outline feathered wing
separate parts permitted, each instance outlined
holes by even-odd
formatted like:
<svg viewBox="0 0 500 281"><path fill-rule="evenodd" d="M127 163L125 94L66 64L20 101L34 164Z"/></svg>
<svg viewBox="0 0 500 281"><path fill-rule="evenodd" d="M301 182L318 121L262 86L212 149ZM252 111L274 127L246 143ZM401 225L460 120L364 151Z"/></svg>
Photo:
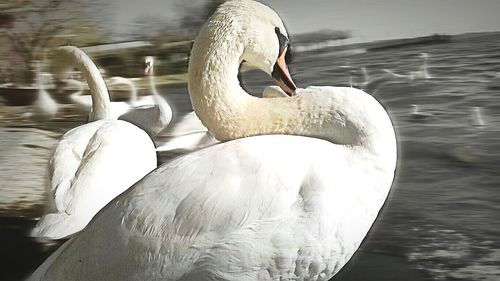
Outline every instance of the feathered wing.
<svg viewBox="0 0 500 281"><path fill-rule="evenodd" d="M161 113L158 105L148 105L144 106L137 107L130 111L121 115L118 120L123 120L133 124L147 132L149 136L154 136L163 130L163 126L160 121L159 117Z"/></svg>
<svg viewBox="0 0 500 281"><path fill-rule="evenodd" d="M62 238L81 230L90 221L92 217L110 201L156 167L156 156L153 143L146 134L134 126L123 121L105 120L87 124L67 133L57 148L51 162L52 170L52 190L56 211L43 217L32 232L33 236L46 237L54 239Z"/></svg>
<svg viewBox="0 0 500 281"><path fill-rule="evenodd" d="M91 138L102 123L102 121L92 122L71 130L64 134L58 144L49 162L49 170L50 188L48 193L51 210L64 211L65 209L61 199L69 188L83 157L84 152L86 149Z"/></svg>
<svg viewBox="0 0 500 281"><path fill-rule="evenodd" d="M346 158L346 149L321 140L288 136L261 136L238 140L201 150L174 160L157 169L107 206L80 235L69 241L69 245L36 271L32 280L198 280L202 277L211 280L269 280L278 276L300 279L309 276L330 276L341 268L359 245L377 213L364 206L368 201L359 197L360 181L367 180L376 185L373 180L365 178L362 170L357 171L360 175L345 174L353 168L337 158ZM343 189L338 188L352 178L354 182ZM380 196L377 204L382 204L384 196ZM376 194L368 194L371 202ZM334 259L322 259L333 254ZM330 249L328 253L322 253L323 249ZM338 161L329 161L333 156Z"/></svg>

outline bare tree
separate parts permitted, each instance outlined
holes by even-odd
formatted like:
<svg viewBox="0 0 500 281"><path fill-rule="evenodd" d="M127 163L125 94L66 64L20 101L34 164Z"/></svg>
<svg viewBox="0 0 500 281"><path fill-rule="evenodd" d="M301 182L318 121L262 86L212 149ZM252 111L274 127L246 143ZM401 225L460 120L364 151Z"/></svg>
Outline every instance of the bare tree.
<svg viewBox="0 0 500 281"><path fill-rule="evenodd" d="M4 8L0 5L0 13L11 16L11 22L6 26L0 27L0 34L9 39L10 44L9 48L4 48L3 54L10 62L12 69L16 75L13 75L13 81L23 83L29 83L33 81L34 74L31 68L32 61L43 59L45 49L58 40L61 45L71 40L81 40L85 34L95 33L96 29L92 26L92 22L86 16L85 7L79 0L28 0L23 2L21 6ZM74 38L64 37L64 35L75 34ZM93 36L87 36L87 40ZM95 4L96 0L91 3Z"/></svg>

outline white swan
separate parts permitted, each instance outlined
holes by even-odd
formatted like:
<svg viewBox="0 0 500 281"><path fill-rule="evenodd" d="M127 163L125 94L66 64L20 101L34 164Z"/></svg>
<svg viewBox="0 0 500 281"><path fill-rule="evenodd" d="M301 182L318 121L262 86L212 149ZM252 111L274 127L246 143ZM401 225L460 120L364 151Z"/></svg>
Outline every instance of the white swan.
<svg viewBox="0 0 500 281"><path fill-rule="evenodd" d="M382 85L391 81L390 77L387 76L389 75L383 75L379 77L374 78L370 76L366 67L362 67L361 70L363 78L363 81L354 81L351 74L350 79L350 86L353 87L361 89L371 94L375 93L379 88Z"/></svg>
<svg viewBox="0 0 500 281"><path fill-rule="evenodd" d="M341 269L357 249L376 217L385 200L393 179L396 160L396 140L391 121L382 106L370 95L352 88L315 87L297 91L298 96L264 99L251 96L242 89L237 78L239 64L244 60L273 75L286 93L293 94L295 89L284 62L288 39L284 25L274 11L257 2L243 0L224 2L215 12L201 30L194 44L189 65L189 91L196 113L218 139L228 141L175 159L155 170L103 209L87 228L56 251L33 275L31 280L327 280ZM262 134L295 134L291 135L270 135L247 137Z"/></svg>
<svg viewBox="0 0 500 281"><path fill-rule="evenodd" d="M474 106L472 109L472 125L480 127L485 126L485 122L482 116L482 108L478 106Z"/></svg>
<svg viewBox="0 0 500 281"><path fill-rule="evenodd" d="M146 133L128 122L110 119L109 107L110 103L108 92L104 82L97 68L89 58L79 48L67 46L58 49L57 56L67 64L76 66L84 75L90 89L93 104L89 119L93 122L77 127L64 134L58 144L50 161L49 177L50 181L50 208L52 212L42 217L32 232L33 236L53 239L57 239L65 237L83 229L96 213L109 202L156 167L157 162L154 144Z"/></svg>
<svg viewBox="0 0 500 281"><path fill-rule="evenodd" d="M144 73L149 76L149 83L151 94L151 101L137 101L143 105L149 103L155 105L152 107L140 107L137 113L133 111L129 113L122 115L119 119L128 121L135 124L148 132L147 127L149 126L156 129L149 134L154 137L170 124L172 117L172 110L168 102L157 92L154 76L154 57L148 55L145 59L146 67ZM164 135L168 140L157 148L158 152L170 151L179 149L189 151L202 148L218 142L210 134L205 126L201 122L194 112L189 112L172 125ZM141 121L145 112L151 118L144 120L148 122ZM134 85L128 85L131 87Z"/></svg>
<svg viewBox="0 0 500 281"><path fill-rule="evenodd" d="M145 70L145 74L149 76L149 82L151 90L151 99L139 101L136 97L132 104L134 107L128 112L123 114L118 118L121 120L127 121L143 129L152 137L153 137L160 133L164 128L168 126L172 118L172 109L165 99L157 92L154 79L154 58L150 56L145 58L146 67ZM137 92L136 91L135 87L131 81L127 79L132 92Z"/></svg>
<svg viewBox="0 0 500 281"><path fill-rule="evenodd" d="M45 89L44 83L45 85L44 79L41 68L41 63L37 61L35 64L38 93L37 97L32 107L32 111L22 116L38 121L45 121L50 120L54 118L58 111L58 106L54 99L52 99L48 92Z"/></svg>
<svg viewBox="0 0 500 281"><path fill-rule="evenodd" d="M412 104L411 107L410 118L416 120L421 120L429 118L433 116L433 114L428 112L422 112L418 104Z"/></svg>
<svg viewBox="0 0 500 281"><path fill-rule="evenodd" d="M420 55L424 60L423 64L420 66L418 70L409 72L408 74L398 74L388 69L383 69L385 72L392 76L392 78L403 79L407 80L410 82L412 82L419 79L426 80L430 79L433 77L429 74L428 69L428 54L426 53L421 53Z"/></svg>

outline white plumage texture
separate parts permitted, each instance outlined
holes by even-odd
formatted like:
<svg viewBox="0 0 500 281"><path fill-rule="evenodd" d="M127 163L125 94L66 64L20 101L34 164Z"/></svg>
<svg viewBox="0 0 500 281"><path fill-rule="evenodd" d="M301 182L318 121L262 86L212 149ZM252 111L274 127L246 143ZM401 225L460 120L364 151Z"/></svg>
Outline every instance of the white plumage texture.
<svg viewBox="0 0 500 281"><path fill-rule="evenodd" d="M31 280L170 280L180 281L235 280L327 280L340 270L355 252L373 223L389 192L394 175L397 155L394 129L386 111L373 97L358 89L337 87L312 87L297 90L295 96L280 98L259 98L251 96L242 89L237 78L237 71L243 60L267 73L278 56L279 44L277 29L283 37L287 34L283 24L275 12L258 2L243 0L223 3L201 30L193 46L189 64L189 92L196 114L217 139L225 142L211 146L172 160L153 171L105 207L82 232L64 245L35 272Z"/></svg>
<svg viewBox="0 0 500 281"><path fill-rule="evenodd" d="M373 163L365 163L361 166L359 160L343 146L337 146L325 141L304 137L271 135L241 139L204 149L175 160L157 169L109 205L103 211L88 227L85 233L71 241L59 252L55 263L50 264L46 276L38 280L183 280L273 280L277 278L303 280L325 280L340 269L355 251L374 220L385 198L388 189L379 194L378 189L390 184L392 177L384 173L373 175L367 173Z"/></svg>
<svg viewBox="0 0 500 281"><path fill-rule="evenodd" d="M34 236L56 239L65 237L81 230L102 207L156 167L156 156L153 143L145 132L126 122L115 120L101 120L80 126L66 133L60 141L50 161L49 177L51 182L50 199L52 200L51 209L57 212L48 214L42 218L32 232Z"/></svg>

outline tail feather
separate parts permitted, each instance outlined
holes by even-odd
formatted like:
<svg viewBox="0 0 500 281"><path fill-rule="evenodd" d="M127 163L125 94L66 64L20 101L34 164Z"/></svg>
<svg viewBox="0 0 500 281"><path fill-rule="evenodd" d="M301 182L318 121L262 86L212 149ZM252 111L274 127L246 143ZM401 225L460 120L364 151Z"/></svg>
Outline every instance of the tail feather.
<svg viewBox="0 0 500 281"><path fill-rule="evenodd" d="M71 216L66 213L54 213L52 214L48 214L41 218L37 225L34 228L31 233L31 236L41 238L56 239L60 239L65 238L74 233L80 231L82 227L72 220Z"/></svg>

